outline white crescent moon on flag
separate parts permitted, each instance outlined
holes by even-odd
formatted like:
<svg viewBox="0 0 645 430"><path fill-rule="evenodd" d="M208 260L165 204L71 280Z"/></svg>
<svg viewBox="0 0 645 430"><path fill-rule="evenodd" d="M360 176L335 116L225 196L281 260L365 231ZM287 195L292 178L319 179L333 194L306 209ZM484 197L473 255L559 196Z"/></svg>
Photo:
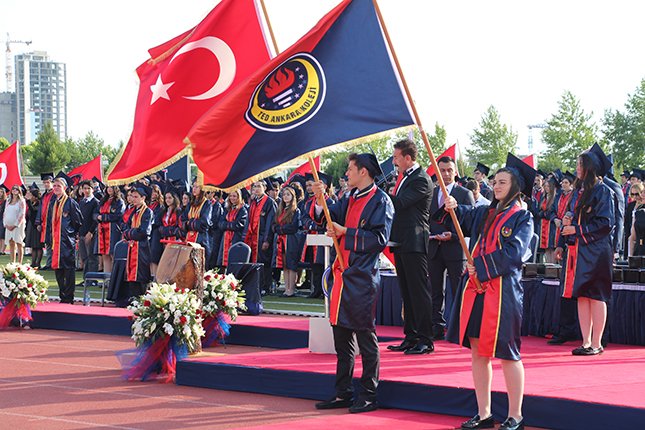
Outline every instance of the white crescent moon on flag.
<svg viewBox="0 0 645 430"><path fill-rule="evenodd" d="M213 36L208 36L199 40L187 43L177 51L169 63L182 54L186 53L199 48L207 49L216 57L220 65L220 73L219 77L213 86L203 93L193 96L184 96L184 98L192 100L206 100L217 96L227 90L233 82L236 71L236 62L234 53L228 45L222 40Z"/></svg>
<svg viewBox="0 0 645 430"><path fill-rule="evenodd" d="M4 184L4 183L6 180L8 175L8 171L7 167L5 163L0 163L0 184Z"/></svg>

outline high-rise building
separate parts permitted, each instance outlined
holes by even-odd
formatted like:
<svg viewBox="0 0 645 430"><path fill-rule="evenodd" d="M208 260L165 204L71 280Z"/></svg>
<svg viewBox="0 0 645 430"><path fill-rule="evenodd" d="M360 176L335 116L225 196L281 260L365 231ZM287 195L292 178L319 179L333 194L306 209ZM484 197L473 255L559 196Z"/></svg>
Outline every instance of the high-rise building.
<svg viewBox="0 0 645 430"><path fill-rule="evenodd" d="M0 137L6 138L11 143L18 139L17 121L15 97L15 93L11 92L0 92Z"/></svg>
<svg viewBox="0 0 645 430"><path fill-rule="evenodd" d="M67 102L66 79L66 65L62 63L51 61L46 52L40 51L30 53L15 55L16 106L18 137L21 143L28 144L32 142L43 128L47 122L51 122L55 130L61 139L65 139L67 135Z"/></svg>

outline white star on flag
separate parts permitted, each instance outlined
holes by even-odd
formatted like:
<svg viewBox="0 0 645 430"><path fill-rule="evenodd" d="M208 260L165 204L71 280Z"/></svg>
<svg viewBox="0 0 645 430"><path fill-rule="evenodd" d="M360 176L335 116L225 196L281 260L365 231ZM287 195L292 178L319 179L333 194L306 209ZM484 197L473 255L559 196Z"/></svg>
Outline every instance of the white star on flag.
<svg viewBox="0 0 645 430"><path fill-rule="evenodd" d="M173 82L166 84L162 83L161 75L159 75L155 84L150 86L152 94L150 105L154 104L159 98L163 98L167 100L171 100L168 94L168 89L175 83Z"/></svg>

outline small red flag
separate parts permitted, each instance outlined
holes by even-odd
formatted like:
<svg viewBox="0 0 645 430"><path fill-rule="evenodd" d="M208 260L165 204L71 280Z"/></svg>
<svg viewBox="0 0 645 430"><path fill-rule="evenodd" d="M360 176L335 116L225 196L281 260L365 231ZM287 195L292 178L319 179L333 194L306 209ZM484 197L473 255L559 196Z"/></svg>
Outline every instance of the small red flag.
<svg viewBox="0 0 645 430"><path fill-rule="evenodd" d="M536 167L535 159L535 155L533 154L529 155L521 160L532 168L535 169Z"/></svg>
<svg viewBox="0 0 645 430"><path fill-rule="evenodd" d="M435 158L438 160L443 157L445 156L449 156L453 159L456 160L456 150L457 144L455 143L444 151L442 154ZM429 176L431 176L435 174L435 170L433 166L431 164L427 169L426 171ZM457 166L455 166L456 170L455 174L459 177L459 173L457 169Z"/></svg>
<svg viewBox="0 0 645 430"><path fill-rule="evenodd" d="M254 0L222 0L200 24L185 33L149 50L152 57L137 68L140 84L132 134L124 150L110 168L107 177L110 184L126 183L159 170L188 153L183 140L193 124L226 94L270 59L269 49L263 33L257 6Z"/></svg>
<svg viewBox="0 0 645 430"><path fill-rule="evenodd" d="M67 175L70 177L77 175L80 175L80 180L90 180L94 177L98 178L102 183L103 179L101 158L101 154L92 160L82 165L77 167L70 171Z"/></svg>
<svg viewBox="0 0 645 430"><path fill-rule="evenodd" d="M306 173L310 173L312 172L311 167L309 162L307 161L301 165L292 172L286 182L290 182L293 177L299 174L300 175L305 176ZM314 158L314 165L316 166L316 170L320 172L320 156L318 156Z"/></svg>
<svg viewBox="0 0 645 430"><path fill-rule="evenodd" d="M17 141L0 153L0 184L10 189L13 185L24 185L24 183L20 171L19 144Z"/></svg>

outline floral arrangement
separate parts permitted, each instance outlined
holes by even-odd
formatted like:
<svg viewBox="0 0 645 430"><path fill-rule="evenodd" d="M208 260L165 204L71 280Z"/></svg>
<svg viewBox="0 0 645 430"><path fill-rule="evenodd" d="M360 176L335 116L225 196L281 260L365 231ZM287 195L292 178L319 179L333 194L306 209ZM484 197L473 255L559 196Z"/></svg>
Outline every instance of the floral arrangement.
<svg viewBox="0 0 645 430"><path fill-rule="evenodd" d="M21 326L25 323L32 320L31 309L36 307L38 303L44 302L48 300L47 292L48 282L30 266L25 264L10 263L1 268L2 274L0 278L0 293L2 301L4 305L0 314L0 328L8 327L13 319L17 318Z"/></svg>
<svg viewBox="0 0 645 430"><path fill-rule="evenodd" d="M231 274L224 275L220 274L215 271L209 271L204 274L204 289L202 302L202 310L204 314L204 321L203 323L205 334L202 344L205 347L212 346L222 341L229 335L231 322L236 320L239 310L246 311L245 298L245 292L241 288L240 282Z"/></svg>
<svg viewBox="0 0 645 430"><path fill-rule="evenodd" d="M136 379L147 380L155 371L167 382L171 382L175 376L176 361L192 353L198 352L201 348L200 338L205 334L202 325L202 312L200 308L200 302L192 290L178 290L174 285L153 283L144 295L132 302L128 309L133 312L132 337L137 347L137 357L129 368L125 368L124 377L131 380Z"/></svg>

